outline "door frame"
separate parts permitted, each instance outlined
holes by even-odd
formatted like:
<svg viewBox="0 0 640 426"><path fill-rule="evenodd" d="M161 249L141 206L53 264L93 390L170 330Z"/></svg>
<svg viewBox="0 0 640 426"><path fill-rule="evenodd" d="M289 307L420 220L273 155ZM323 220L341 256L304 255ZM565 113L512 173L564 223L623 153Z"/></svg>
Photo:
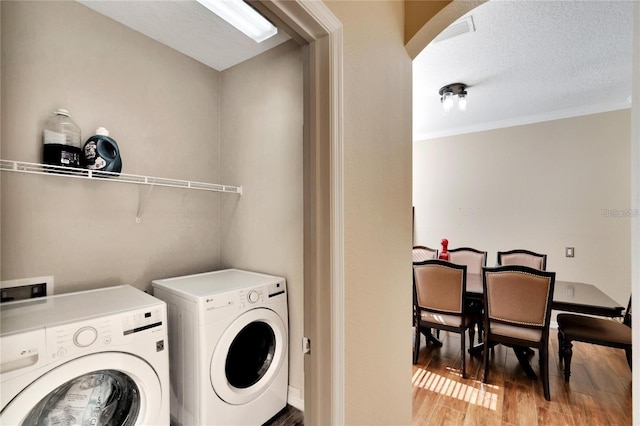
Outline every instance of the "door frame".
<svg viewBox="0 0 640 426"><path fill-rule="evenodd" d="M344 232L343 165L343 41L342 24L323 2L299 0L257 0L253 5L304 46L304 168L304 333L311 343L311 350L304 359L304 415L306 424L344 424L344 367L345 363L344 326Z"/></svg>

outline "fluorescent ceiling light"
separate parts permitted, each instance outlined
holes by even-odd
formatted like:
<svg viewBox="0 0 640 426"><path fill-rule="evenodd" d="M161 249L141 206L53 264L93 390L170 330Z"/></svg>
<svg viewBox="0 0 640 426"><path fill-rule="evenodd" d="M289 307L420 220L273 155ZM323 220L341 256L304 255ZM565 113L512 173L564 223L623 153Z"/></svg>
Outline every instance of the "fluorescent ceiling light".
<svg viewBox="0 0 640 426"><path fill-rule="evenodd" d="M197 1L258 43L264 41L277 33L277 28L270 22L250 6L241 0L197 0Z"/></svg>

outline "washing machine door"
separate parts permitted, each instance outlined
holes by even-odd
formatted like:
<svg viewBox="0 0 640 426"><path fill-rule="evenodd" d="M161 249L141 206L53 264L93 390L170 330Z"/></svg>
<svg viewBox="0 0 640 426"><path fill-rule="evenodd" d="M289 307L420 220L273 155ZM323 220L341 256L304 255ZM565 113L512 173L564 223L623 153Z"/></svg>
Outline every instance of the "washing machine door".
<svg viewBox="0 0 640 426"><path fill-rule="evenodd" d="M236 405L245 404L259 397L271 384L287 359L287 329L282 319L274 311L264 308L259 308L248 311L236 319L226 328L216 345L211 359L210 372L211 383L216 394L227 403Z"/></svg>
<svg viewBox="0 0 640 426"><path fill-rule="evenodd" d="M156 424L162 400L160 380L151 366L139 358L128 354L115 352L88 355L65 363L47 372L35 380L17 395L0 413L0 424L15 425L109 425L120 426Z"/></svg>

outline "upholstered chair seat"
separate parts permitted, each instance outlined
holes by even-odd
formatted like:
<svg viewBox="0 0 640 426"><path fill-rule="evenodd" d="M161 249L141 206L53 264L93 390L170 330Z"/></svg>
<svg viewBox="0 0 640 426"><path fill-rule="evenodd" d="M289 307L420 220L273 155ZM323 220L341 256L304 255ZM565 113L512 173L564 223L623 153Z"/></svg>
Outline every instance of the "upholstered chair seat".
<svg viewBox="0 0 640 426"><path fill-rule="evenodd" d="M572 354L572 341L577 341L610 347L624 349L629 367L632 368L632 339L631 316L631 297L622 323L612 319L610 319L563 313L557 315L559 350L559 361L564 364L564 371L565 381L569 383Z"/></svg>
<svg viewBox="0 0 640 426"><path fill-rule="evenodd" d="M498 323L491 325L490 331L492 335L497 336L508 337L526 340L539 341L542 337L542 333L539 329L534 329L524 328L520 326L515 326L504 324Z"/></svg>
<svg viewBox="0 0 640 426"><path fill-rule="evenodd" d="M420 348L421 334L425 334L428 343L433 342L440 346L440 342L431 335L431 329L448 331L460 334L461 338L460 345L461 349L462 377L466 378L465 332L473 327L473 318L467 312L464 301L466 289L466 266L454 264L443 260L432 259L413 263L414 286L414 311L415 317L414 364L418 363L418 357Z"/></svg>
<svg viewBox="0 0 640 426"><path fill-rule="evenodd" d="M555 280L555 273L520 265L508 265L494 268L484 268L483 273L485 346L483 357L484 372L483 382L487 381L489 366L489 347L496 344L511 346L518 351L522 348L535 348L539 350L540 371L545 399L550 401L548 356L549 338L549 328Z"/></svg>
<svg viewBox="0 0 640 426"><path fill-rule="evenodd" d="M469 315L462 316L456 315L450 315L438 313L422 311L421 314L421 321L444 325L452 327L463 327L467 328L472 324L473 318Z"/></svg>
<svg viewBox="0 0 640 426"><path fill-rule="evenodd" d="M605 338L607 342L616 343L626 345L631 345L632 341L632 333L631 328L619 322L613 320L566 314L558 314L558 322L562 324L562 329L564 333L569 334L574 337L574 340L587 340L596 338L599 339Z"/></svg>

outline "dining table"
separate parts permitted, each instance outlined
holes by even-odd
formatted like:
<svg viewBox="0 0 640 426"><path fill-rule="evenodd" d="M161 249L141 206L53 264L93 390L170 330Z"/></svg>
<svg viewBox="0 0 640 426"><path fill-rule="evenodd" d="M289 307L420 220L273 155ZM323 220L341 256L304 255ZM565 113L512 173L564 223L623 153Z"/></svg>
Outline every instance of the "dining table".
<svg viewBox="0 0 640 426"><path fill-rule="evenodd" d="M555 280L552 304L552 310L616 318L621 317L625 308L615 301L593 284L579 282ZM481 307L483 303L483 274L468 273L466 277L466 289L465 298L468 303ZM537 376L529 364L528 356L533 352L528 348L513 347L514 352L527 375L534 380ZM473 355L482 353L485 344L481 341L474 346L472 341L468 352ZM478 330L478 339L482 339L482 330Z"/></svg>
<svg viewBox="0 0 640 426"><path fill-rule="evenodd" d="M552 305L552 310L580 313L614 318L621 317L625 307L616 302L594 285L580 282L566 281L556 280L554 290ZM465 298L472 301L483 301L483 274L468 273L467 277Z"/></svg>

